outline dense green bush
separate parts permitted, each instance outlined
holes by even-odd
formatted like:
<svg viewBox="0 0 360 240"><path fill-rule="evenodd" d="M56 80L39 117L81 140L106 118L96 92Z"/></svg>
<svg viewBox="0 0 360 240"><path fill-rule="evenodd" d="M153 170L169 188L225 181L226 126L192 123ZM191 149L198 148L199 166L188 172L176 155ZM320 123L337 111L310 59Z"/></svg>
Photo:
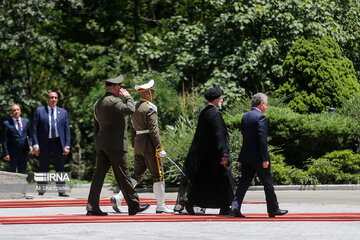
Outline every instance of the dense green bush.
<svg viewBox="0 0 360 240"><path fill-rule="evenodd" d="M236 180L240 177L241 165L237 161L242 145L243 138L242 137L241 131L238 129L230 129L228 128L229 137L230 147L230 153L232 161L232 170L233 176L236 182L238 182Z"/></svg>
<svg viewBox="0 0 360 240"><path fill-rule="evenodd" d="M279 154L275 154L270 152L271 162L271 169L272 173L273 181L275 185L316 185L318 182L316 178L310 175L306 172L305 171L292 166L286 164L284 160L285 160L284 156Z"/></svg>
<svg viewBox="0 0 360 240"><path fill-rule="evenodd" d="M360 154L355 154L350 150L342 150L340 151L336 151L326 154L322 157L317 159L310 159L309 162L306 166L308 168L307 173L316 177L321 184L356 184L360 183Z"/></svg>
<svg viewBox="0 0 360 240"><path fill-rule="evenodd" d="M183 163L188 153L196 128L195 121L190 120L187 118L180 117L176 123L171 126L167 126L166 130L162 132L162 141L163 145L168 157L172 159L182 170L183 166ZM165 180L167 186L177 187L180 182L182 175L179 169L172 163L167 159L163 157L163 161L165 173Z"/></svg>
<svg viewBox="0 0 360 240"><path fill-rule="evenodd" d="M331 106L340 106L345 99L349 99L356 93L360 92L360 86L355 75L353 64L348 58L342 56L340 48L338 44L328 36L307 40L303 37L295 42L287 56L284 62L283 67L285 83L278 90L279 94L284 94L289 97L289 107L297 112L304 113L318 113L326 111Z"/></svg>
<svg viewBox="0 0 360 240"><path fill-rule="evenodd" d="M276 108L270 107L266 115L268 120L270 141L271 145L281 147L287 163L298 167L303 168L305 162L309 157L317 158L322 156L326 153L336 150L349 149L356 150L359 143L359 138L358 134L360 130L360 126L359 122L355 122L350 118L334 114L316 114L306 115L295 113L288 109L282 108Z"/></svg>
<svg viewBox="0 0 360 240"><path fill-rule="evenodd" d="M352 98L344 102L341 108L335 109L335 113L353 118L356 121L360 121L360 94L357 94Z"/></svg>

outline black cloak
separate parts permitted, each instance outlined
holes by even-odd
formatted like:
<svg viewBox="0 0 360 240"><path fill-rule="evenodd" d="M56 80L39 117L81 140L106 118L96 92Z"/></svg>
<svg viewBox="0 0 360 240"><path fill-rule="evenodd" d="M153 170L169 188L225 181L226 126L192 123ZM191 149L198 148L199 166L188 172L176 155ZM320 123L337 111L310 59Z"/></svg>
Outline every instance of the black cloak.
<svg viewBox="0 0 360 240"><path fill-rule="evenodd" d="M233 199L235 186L230 166L231 160L230 155L229 138L224 121L220 112L214 105L208 105L200 114L194 138L184 163L183 171L185 174L181 181L177 201L174 210L181 213L185 205L204 208L218 208L229 207ZM228 157L228 163L225 167L220 164L222 156Z"/></svg>

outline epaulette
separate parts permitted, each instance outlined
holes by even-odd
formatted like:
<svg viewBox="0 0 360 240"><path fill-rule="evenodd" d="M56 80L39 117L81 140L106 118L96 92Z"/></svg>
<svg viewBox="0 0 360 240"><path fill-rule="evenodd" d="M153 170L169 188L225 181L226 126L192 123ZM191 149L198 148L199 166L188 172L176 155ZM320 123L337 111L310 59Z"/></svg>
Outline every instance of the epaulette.
<svg viewBox="0 0 360 240"><path fill-rule="evenodd" d="M147 106L151 109L152 109L156 112L157 112L157 108L156 105L152 104L154 103L148 102L147 101Z"/></svg>

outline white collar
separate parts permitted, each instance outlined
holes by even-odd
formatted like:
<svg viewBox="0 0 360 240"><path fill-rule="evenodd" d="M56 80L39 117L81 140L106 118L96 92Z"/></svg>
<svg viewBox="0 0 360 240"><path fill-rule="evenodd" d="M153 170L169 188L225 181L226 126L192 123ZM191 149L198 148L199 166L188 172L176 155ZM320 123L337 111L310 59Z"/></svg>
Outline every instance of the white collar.
<svg viewBox="0 0 360 240"><path fill-rule="evenodd" d="M47 107L50 113L51 109L49 105L48 104ZM54 106L53 110L54 108L54 111L56 111L56 107L58 106Z"/></svg>
<svg viewBox="0 0 360 240"><path fill-rule="evenodd" d="M21 121L21 117L20 117L17 119L12 117L13 121L16 122L17 120Z"/></svg>

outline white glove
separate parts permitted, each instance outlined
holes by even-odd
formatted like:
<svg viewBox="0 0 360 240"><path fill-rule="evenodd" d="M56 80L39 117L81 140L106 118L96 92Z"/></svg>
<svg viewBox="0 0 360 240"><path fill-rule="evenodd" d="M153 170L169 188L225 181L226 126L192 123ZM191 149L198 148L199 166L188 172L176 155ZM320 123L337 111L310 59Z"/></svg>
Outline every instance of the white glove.
<svg viewBox="0 0 360 240"><path fill-rule="evenodd" d="M158 152L159 157L164 158L162 157L166 157L166 153L165 150L162 150Z"/></svg>

